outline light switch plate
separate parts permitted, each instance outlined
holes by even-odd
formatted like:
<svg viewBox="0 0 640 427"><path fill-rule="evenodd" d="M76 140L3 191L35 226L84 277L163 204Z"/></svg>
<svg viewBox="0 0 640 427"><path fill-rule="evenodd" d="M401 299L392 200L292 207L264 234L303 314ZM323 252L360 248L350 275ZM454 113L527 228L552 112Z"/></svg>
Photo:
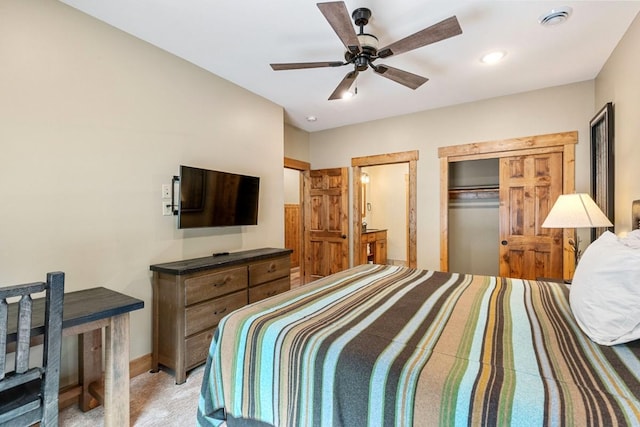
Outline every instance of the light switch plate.
<svg viewBox="0 0 640 427"><path fill-rule="evenodd" d="M172 216L173 214L172 205L170 200L163 200L162 203L162 215L165 216Z"/></svg>
<svg viewBox="0 0 640 427"><path fill-rule="evenodd" d="M171 186L168 184L163 184L162 187L162 198L171 198Z"/></svg>

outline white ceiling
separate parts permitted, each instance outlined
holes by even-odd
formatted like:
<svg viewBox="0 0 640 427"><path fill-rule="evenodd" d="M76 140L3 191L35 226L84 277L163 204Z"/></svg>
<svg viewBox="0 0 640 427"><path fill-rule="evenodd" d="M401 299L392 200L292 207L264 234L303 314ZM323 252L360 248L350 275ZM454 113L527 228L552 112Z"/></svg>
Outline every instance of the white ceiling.
<svg viewBox="0 0 640 427"><path fill-rule="evenodd" d="M360 7L370 8L373 15L365 31L377 36L382 47L451 16L456 15L463 31L461 35L396 56L384 59L385 64L427 77L429 81L415 91L377 75L371 70L361 73L357 80L358 94L350 100L326 100L351 67L272 71L270 63L289 62L341 61L345 48L312 0L61 0L67 4L203 68L284 107L287 122L309 132L461 103L592 79L596 76L640 9L640 1L588 1L382 0L349 0L345 2L349 13ZM563 25L544 27L538 24L538 17L552 9L568 5L574 11ZM479 60L484 53L496 49L506 50L507 56L499 65L483 65ZM310 114L318 117L316 122L305 121Z"/></svg>

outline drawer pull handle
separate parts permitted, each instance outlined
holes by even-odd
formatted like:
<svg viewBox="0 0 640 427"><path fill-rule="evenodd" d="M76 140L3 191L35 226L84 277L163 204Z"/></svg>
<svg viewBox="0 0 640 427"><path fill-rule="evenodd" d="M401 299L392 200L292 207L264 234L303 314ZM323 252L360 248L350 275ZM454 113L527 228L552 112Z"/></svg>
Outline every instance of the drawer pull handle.
<svg viewBox="0 0 640 427"><path fill-rule="evenodd" d="M230 276L226 276L221 282L218 282L214 284L214 287L217 287L222 286L228 283L231 279L231 277Z"/></svg>
<svg viewBox="0 0 640 427"><path fill-rule="evenodd" d="M268 272L271 273L276 271L276 269L277 269L275 264L271 264L269 267Z"/></svg>
<svg viewBox="0 0 640 427"><path fill-rule="evenodd" d="M277 291L271 291L267 293L267 297L273 296L277 294Z"/></svg>
<svg viewBox="0 0 640 427"><path fill-rule="evenodd" d="M214 315L222 314L226 312L227 308L227 307L222 308L224 309L214 312Z"/></svg>

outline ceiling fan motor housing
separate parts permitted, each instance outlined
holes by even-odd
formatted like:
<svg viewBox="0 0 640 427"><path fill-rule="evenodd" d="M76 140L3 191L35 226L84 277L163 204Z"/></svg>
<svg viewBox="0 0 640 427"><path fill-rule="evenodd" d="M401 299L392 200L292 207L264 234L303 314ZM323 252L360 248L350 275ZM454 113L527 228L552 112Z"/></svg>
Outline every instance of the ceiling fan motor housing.
<svg viewBox="0 0 640 427"><path fill-rule="evenodd" d="M355 67L357 71L364 71L368 68L369 62L370 60L365 55L361 54L355 58L354 63Z"/></svg>
<svg viewBox="0 0 640 427"><path fill-rule="evenodd" d="M353 63L357 71L365 71L371 63L377 57L378 40L376 36L364 32L363 27L367 25L371 16L371 11L367 8L358 8L353 11L352 16L355 25L361 29L357 35L361 50L359 53L354 53L349 51L345 52L345 60L349 63Z"/></svg>

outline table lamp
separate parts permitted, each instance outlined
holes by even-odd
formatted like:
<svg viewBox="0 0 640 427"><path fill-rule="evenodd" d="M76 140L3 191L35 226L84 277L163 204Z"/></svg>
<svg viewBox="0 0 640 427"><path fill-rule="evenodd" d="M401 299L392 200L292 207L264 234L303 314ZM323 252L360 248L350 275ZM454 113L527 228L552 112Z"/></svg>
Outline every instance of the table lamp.
<svg viewBox="0 0 640 427"><path fill-rule="evenodd" d="M609 227L614 226L607 217L588 194L584 193L576 193L572 194L560 195L541 226L543 228L586 228ZM574 250L576 266L580 255L579 246L580 242L579 238L576 234L576 240L570 239L569 243Z"/></svg>

